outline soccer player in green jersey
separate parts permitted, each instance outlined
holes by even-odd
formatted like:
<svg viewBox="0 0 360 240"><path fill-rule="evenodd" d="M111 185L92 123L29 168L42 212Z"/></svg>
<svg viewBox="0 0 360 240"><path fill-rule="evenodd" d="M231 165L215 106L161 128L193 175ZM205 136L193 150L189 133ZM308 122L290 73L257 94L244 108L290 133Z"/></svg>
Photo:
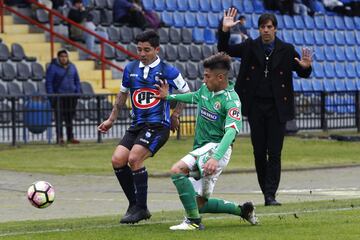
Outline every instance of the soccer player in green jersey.
<svg viewBox="0 0 360 240"><path fill-rule="evenodd" d="M239 97L234 90L234 84L228 81L228 74L231 64L231 58L226 54L222 52L214 55L204 60L204 72L203 85L198 91L189 93L182 94L168 95L168 86L166 81L158 87L160 93L156 97L188 103L197 104L197 117L193 150L171 167L171 178L178 192L181 201L186 211L186 218L181 224L169 227L172 230L201 230L205 228L201 222L200 213L227 213L239 216L254 225L258 223L254 211L254 206L251 202L247 202L241 205L221 199L211 198L212 193L216 182L223 169L228 165L232 150L232 144L237 134L242 126ZM199 175L194 178L188 176L194 176Z"/></svg>

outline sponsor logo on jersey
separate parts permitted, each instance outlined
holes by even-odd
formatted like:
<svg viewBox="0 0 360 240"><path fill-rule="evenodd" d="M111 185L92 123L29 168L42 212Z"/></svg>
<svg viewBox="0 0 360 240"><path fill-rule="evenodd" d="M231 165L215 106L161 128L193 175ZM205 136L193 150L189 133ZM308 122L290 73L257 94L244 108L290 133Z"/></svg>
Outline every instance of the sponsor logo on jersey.
<svg viewBox="0 0 360 240"><path fill-rule="evenodd" d="M132 100L135 106L136 107L140 109L148 109L153 107L157 105L161 100L153 97L160 92L157 90L149 88L142 88L135 91L134 92L132 96Z"/></svg>
<svg viewBox="0 0 360 240"><path fill-rule="evenodd" d="M236 120L241 120L241 114L238 108L234 107L235 108L231 108L228 112L228 115L232 118Z"/></svg>
<svg viewBox="0 0 360 240"><path fill-rule="evenodd" d="M130 77L138 77L138 74L134 73L132 73L131 72Z"/></svg>
<svg viewBox="0 0 360 240"><path fill-rule="evenodd" d="M212 121L216 121L218 118L218 114L215 113L210 111L209 110L205 108L201 108L200 111L201 116L208 120Z"/></svg>
<svg viewBox="0 0 360 240"><path fill-rule="evenodd" d="M145 135L146 138L150 138L151 137L151 133L150 132L146 132Z"/></svg>
<svg viewBox="0 0 360 240"><path fill-rule="evenodd" d="M216 103L215 101L214 108L215 110L219 110L221 107L221 103L217 101Z"/></svg>

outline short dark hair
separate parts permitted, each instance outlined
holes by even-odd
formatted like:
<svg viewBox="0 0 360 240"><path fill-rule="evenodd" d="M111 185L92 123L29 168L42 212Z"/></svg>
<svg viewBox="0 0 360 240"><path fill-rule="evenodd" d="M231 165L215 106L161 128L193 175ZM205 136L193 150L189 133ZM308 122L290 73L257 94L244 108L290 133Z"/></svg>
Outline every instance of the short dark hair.
<svg viewBox="0 0 360 240"><path fill-rule="evenodd" d="M242 15L240 15L238 19L241 20L243 19L246 20L246 16Z"/></svg>
<svg viewBox="0 0 360 240"><path fill-rule="evenodd" d="M265 13L261 15L258 20L258 27L259 29L261 25L265 24L269 21L271 21L275 28L277 28L277 20L275 15L270 13Z"/></svg>
<svg viewBox="0 0 360 240"><path fill-rule="evenodd" d="M57 57L61 57L59 56L64 53L67 55L69 55L69 53L67 49L60 49L57 53Z"/></svg>
<svg viewBox="0 0 360 240"><path fill-rule="evenodd" d="M231 68L231 57L224 52L219 52L205 59L203 63L204 68L208 68L212 70L217 69L219 69L229 71Z"/></svg>
<svg viewBox="0 0 360 240"><path fill-rule="evenodd" d="M83 3L83 1L81 0L73 0L73 4L79 3Z"/></svg>
<svg viewBox="0 0 360 240"><path fill-rule="evenodd" d="M141 42L149 42L151 46L155 48L159 46L160 44L160 39L158 33L153 30L149 30L142 32L138 34L135 38L136 43Z"/></svg>

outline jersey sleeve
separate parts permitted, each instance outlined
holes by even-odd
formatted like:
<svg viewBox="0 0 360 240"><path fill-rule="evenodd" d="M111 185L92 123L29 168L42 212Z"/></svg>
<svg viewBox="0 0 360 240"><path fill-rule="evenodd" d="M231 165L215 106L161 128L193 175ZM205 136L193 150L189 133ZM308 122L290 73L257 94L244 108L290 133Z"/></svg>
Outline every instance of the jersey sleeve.
<svg viewBox="0 0 360 240"><path fill-rule="evenodd" d="M185 93L190 91L189 87L187 83L183 78L181 74L178 69L172 66L169 66L167 70L167 74L166 79L169 85L170 85L181 93Z"/></svg>
<svg viewBox="0 0 360 240"><path fill-rule="evenodd" d="M237 100L232 100L228 101L225 107L226 114L225 125L225 132L227 128L234 128L236 131L236 133L239 133L241 128L242 128L242 121L241 108L241 104L239 99L235 99Z"/></svg>
<svg viewBox="0 0 360 240"><path fill-rule="evenodd" d="M120 89L121 92L128 93L130 88L130 74L128 68L128 66L126 66L123 73L122 83Z"/></svg>
<svg viewBox="0 0 360 240"><path fill-rule="evenodd" d="M167 96L166 99L166 100L170 100L182 102L187 103L191 103L195 104L199 102L199 98L200 94L202 88L201 87L198 91L194 92L190 92L182 94L172 94Z"/></svg>

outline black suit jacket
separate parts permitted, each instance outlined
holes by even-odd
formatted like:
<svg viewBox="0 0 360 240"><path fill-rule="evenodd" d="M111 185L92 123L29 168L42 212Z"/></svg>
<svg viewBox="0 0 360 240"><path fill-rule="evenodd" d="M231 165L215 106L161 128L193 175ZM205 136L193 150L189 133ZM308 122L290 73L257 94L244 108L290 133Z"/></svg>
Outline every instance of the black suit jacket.
<svg viewBox="0 0 360 240"><path fill-rule="evenodd" d="M250 109L251 109L255 96L256 90L260 81L264 77L265 63L265 56L260 37L254 40L253 39L249 39L240 44L234 45L228 45L229 36L230 36L229 32L223 32L219 30L218 50L226 52L231 56L241 58L241 65L235 86L235 90L239 95L242 105L242 114L247 117ZM277 38L275 40L275 47L272 54L272 58L269 76L271 80L273 94L280 121L285 122L294 118L294 95L292 77L292 72L295 71L299 77L307 78L311 75L312 68L303 69L294 59L295 57L299 58L299 54L295 50L293 45L284 42Z"/></svg>

